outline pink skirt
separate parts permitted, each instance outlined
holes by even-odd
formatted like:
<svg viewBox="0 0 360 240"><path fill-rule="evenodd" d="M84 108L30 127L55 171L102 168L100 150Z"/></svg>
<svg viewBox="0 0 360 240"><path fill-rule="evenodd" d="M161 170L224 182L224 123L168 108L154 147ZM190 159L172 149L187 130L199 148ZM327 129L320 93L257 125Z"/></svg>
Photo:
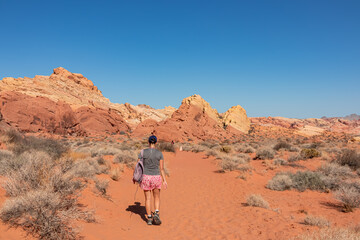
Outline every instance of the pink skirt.
<svg viewBox="0 0 360 240"><path fill-rule="evenodd" d="M161 189L162 181L162 179L160 175L143 175L142 181L141 181L140 185L141 189L146 190Z"/></svg>

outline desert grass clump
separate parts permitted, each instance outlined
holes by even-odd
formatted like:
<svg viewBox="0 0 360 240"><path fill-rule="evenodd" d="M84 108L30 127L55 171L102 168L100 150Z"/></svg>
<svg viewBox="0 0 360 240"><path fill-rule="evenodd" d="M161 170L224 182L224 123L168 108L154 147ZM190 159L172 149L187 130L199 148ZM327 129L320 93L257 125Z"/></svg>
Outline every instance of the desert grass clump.
<svg viewBox="0 0 360 240"><path fill-rule="evenodd" d="M28 136L23 138L20 142L14 145L11 150L17 155L19 155L27 151L34 150L46 152L52 158L58 159L59 158L65 153L68 151L68 148L60 142L53 139L41 138L37 138L32 136Z"/></svg>
<svg viewBox="0 0 360 240"><path fill-rule="evenodd" d="M326 218L318 216L308 215L304 220L304 224L307 225L312 226L325 227L329 227L330 225L330 223Z"/></svg>
<svg viewBox="0 0 360 240"><path fill-rule="evenodd" d="M266 187L272 190L281 191L287 190L291 188L293 184L292 180L289 175L280 173L280 174L275 175L272 179L268 181L268 183Z"/></svg>
<svg viewBox="0 0 360 240"><path fill-rule="evenodd" d="M356 170L360 168L360 153L358 153L354 150L346 149L338 156L337 161L340 165L346 165L353 169L354 170Z"/></svg>
<svg viewBox="0 0 360 240"><path fill-rule="evenodd" d="M287 165L287 161L283 159L279 158L277 158L273 160L273 164L276 165Z"/></svg>
<svg viewBox="0 0 360 240"><path fill-rule="evenodd" d="M356 208L360 207L360 189L352 185L342 185L335 193L335 198L341 202L342 203L344 212L351 212Z"/></svg>
<svg viewBox="0 0 360 240"><path fill-rule="evenodd" d="M220 152L227 153L231 153L232 151L232 150L231 146L221 146L220 148Z"/></svg>
<svg viewBox="0 0 360 240"><path fill-rule="evenodd" d="M222 160L221 165L221 169L224 171L233 171L237 169L239 164L239 163L236 158L228 157L223 157Z"/></svg>
<svg viewBox="0 0 360 240"><path fill-rule="evenodd" d="M273 159L275 155L274 149L273 151L271 148L262 148L256 151L256 155L255 159L265 160L266 159Z"/></svg>
<svg viewBox="0 0 360 240"><path fill-rule="evenodd" d="M300 154L293 154L289 156L288 161L289 162L293 162L297 161L302 160L302 156L301 158Z"/></svg>
<svg viewBox="0 0 360 240"><path fill-rule="evenodd" d="M11 169L15 168L14 167L13 164L16 164L16 161L14 161L14 156L12 153L12 152L5 150L0 150L0 175L3 175Z"/></svg>
<svg viewBox="0 0 360 240"><path fill-rule="evenodd" d="M104 180L95 179L95 188L101 195L106 196L107 194L107 189L109 185L109 180L104 179Z"/></svg>
<svg viewBox="0 0 360 240"><path fill-rule="evenodd" d="M336 177L343 177L341 178L348 177L352 177L355 175L351 172L353 171L347 166L348 165L342 166L336 163L324 163L326 164L322 164L321 167L318 168L318 171L322 172L325 176Z"/></svg>
<svg viewBox="0 0 360 240"><path fill-rule="evenodd" d="M171 152L175 153L175 148L174 144L167 142L159 142L157 145L158 150L160 150L162 152Z"/></svg>
<svg viewBox="0 0 360 240"><path fill-rule="evenodd" d="M360 232L357 231L353 229L347 228L349 229L339 228L330 228L326 227L314 232L304 234L299 236L294 239L299 240L359 240L360 238Z"/></svg>
<svg viewBox="0 0 360 240"><path fill-rule="evenodd" d="M17 131L15 129L11 129L7 131L5 131L6 142L11 144L15 144L19 143L23 140L23 136Z"/></svg>
<svg viewBox="0 0 360 240"><path fill-rule="evenodd" d="M321 155L321 153L315 148L305 148L301 150L300 155L302 158L303 159L309 159L317 157L320 157Z"/></svg>
<svg viewBox="0 0 360 240"><path fill-rule="evenodd" d="M262 208L269 209L269 205L268 202L263 199L261 195L253 194L252 194L247 197L246 202L248 206L258 207Z"/></svg>
<svg viewBox="0 0 360 240"><path fill-rule="evenodd" d="M314 190L318 190L322 191L326 190L326 185L322 178L323 176L322 174L318 172L306 171L298 171L294 174L290 174L293 183L292 187L298 190L299 191L304 191L307 189Z"/></svg>
<svg viewBox="0 0 360 240"><path fill-rule="evenodd" d="M72 169L74 175L83 178L90 178L97 174L107 173L109 169L108 166L104 165L99 165L96 159L92 158L88 158L86 159L82 159L74 162L74 165Z"/></svg>
<svg viewBox="0 0 360 240"><path fill-rule="evenodd" d="M14 154L5 176L6 176L3 186L8 197L0 211L0 219L11 227L20 227L33 236L40 239L78 239L78 233L74 227L75 220L83 220L89 222L95 221L91 212L84 210L77 200L84 185L83 181L76 176L73 171L74 163L73 159L63 158L56 159L56 155L45 152L32 149L18 155Z"/></svg>
<svg viewBox="0 0 360 240"><path fill-rule="evenodd" d="M207 146L200 145L189 143L182 143L180 146L182 150L182 151L195 152L195 153L204 152L208 150L209 148L205 147Z"/></svg>
<svg viewBox="0 0 360 240"><path fill-rule="evenodd" d="M281 141L277 143L273 148L275 151L279 151L281 149L290 150L292 147L292 145L283 141Z"/></svg>

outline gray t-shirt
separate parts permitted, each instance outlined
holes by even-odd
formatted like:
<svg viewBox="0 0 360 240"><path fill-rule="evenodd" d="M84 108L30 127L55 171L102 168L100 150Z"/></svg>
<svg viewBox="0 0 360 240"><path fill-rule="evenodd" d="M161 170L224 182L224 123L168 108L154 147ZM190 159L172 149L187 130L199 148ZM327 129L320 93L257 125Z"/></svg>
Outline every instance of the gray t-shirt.
<svg viewBox="0 0 360 240"><path fill-rule="evenodd" d="M160 170L159 166L160 160L162 160L164 159L163 155L160 150L149 148L148 149L144 149L143 154L144 175L160 175ZM138 157L140 160L141 156L141 153L139 153Z"/></svg>

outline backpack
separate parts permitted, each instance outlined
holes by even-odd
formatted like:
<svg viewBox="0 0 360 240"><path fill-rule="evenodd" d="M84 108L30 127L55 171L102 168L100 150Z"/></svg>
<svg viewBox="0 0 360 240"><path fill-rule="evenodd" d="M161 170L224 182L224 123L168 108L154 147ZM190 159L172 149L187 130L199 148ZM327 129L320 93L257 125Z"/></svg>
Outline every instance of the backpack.
<svg viewBox="0 0 360 240"><path fill-rule="evenodd" d="M139 160L135 167L133 175L133 180L134 184L136 182L140 183L142 180L144 168L143 163L143 151L145 150L141 150L141 155L140 162Z"/></svg>

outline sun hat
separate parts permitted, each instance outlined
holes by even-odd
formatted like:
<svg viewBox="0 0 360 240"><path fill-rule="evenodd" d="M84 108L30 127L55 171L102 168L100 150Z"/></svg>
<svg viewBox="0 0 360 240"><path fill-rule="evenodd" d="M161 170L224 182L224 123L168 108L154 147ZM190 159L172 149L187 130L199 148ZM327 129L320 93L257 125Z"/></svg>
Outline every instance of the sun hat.
<svg viewBox="0 0 360 240"><path fill-rule="evenodd" d="M154 135L153 135L149 137L148 142L154 144L157 142L157 137Z"/></svg>

